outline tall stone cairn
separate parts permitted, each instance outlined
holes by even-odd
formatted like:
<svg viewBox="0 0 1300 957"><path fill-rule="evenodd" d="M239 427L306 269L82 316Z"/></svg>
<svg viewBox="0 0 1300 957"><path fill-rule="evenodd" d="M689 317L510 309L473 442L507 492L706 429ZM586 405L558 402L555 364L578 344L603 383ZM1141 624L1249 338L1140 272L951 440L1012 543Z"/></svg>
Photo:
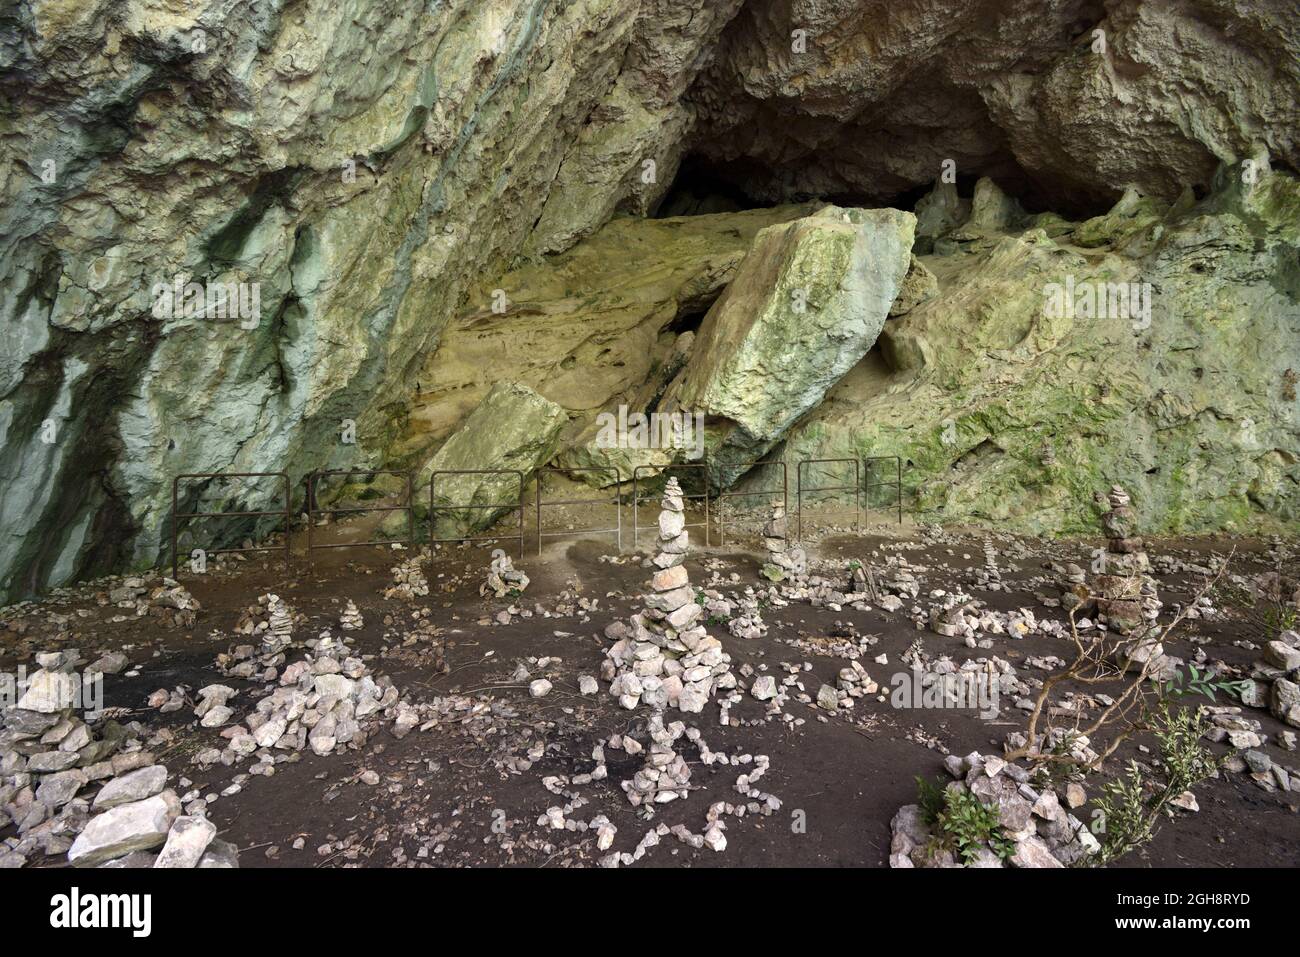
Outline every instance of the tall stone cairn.
<svg viewBox="0 0 1300 957"><path fill-rule="evenodd" d="M293 610L280 598L273 594L267 594L268 615L266 631L263 636L263 652L270 654L279 653L290 644L293 632Z"/></svg>
<svg viewBox="0 0 1300 957"><path fill-rule="evenodd" d="M761 531L769 558L760 570L762 576L773 582L778 583L802 577L808 572L806 554L800 546L790 547L788 543L787 519L784 501L774 499L770 504L771 511L769 519Z"/></svg>
<svg viewBox="0 0 1300 957"><path fill-rule="evenodd" d="M644 702L657 710L673 706L686 713L700 713L716 689L735 687L735 679L730 670L730 660L717 639L710 636L699 620L703 611L690 584L684 560L689 548L689 534L686 530L682 491L675 477L670 479L665 488L659 520L658 552L652 562L656 568L642 612L633 616L628 627L619 629L619 637L608 653L616 675L609 690L629 710Z"/></svg>
<svg viewBox="0 0 1300 957"><path fill-rule="evenodd" d="M1158 618L1162 605L1155 579L1149 574L1150 564L1143 539L1136 534L1136 518L1129 494L1120 486L1114 485L1106 496L1097 496L1099 503L1110 506L1100 519L1107 538L1106 573L1097 577L1097 611L1105 616L1109 627L1115 632L1136 639L1128 653L1126 664L1130 670L1137 671L1146 666L1151 673L1158 675L1164 671L1165 654L1158 637L1160 633Z"/></svg>

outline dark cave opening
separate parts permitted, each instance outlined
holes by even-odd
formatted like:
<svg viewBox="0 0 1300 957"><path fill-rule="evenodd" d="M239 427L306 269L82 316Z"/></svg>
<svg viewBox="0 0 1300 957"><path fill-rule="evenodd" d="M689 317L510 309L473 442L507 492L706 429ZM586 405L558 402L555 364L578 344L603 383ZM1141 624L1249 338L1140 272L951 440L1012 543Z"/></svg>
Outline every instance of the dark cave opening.
<svg viewBox="0 0 1300 957"><path fill-rule="evenodd" d="M818 194L795 190L778 201L754 195L744 186L747 181L764 182L772 172L756 160L744 159L722 164L694 151L684 157L668 191L652 213L652 219L712 214L771 207L785 203L824 202L847 207L876 208L888 206L914 212L917 203L931 191L934 183L925 183L884 195L857 191L834 191ZM967 200L973 196L977 182L986 175L1030 215L1051 211L1077 221L1106 213L1119 198L1120 193L1102 197L1071 188L1068 183L1039 181L1008 156L979 169L957 173L955 181L959 194Z"/></svg>

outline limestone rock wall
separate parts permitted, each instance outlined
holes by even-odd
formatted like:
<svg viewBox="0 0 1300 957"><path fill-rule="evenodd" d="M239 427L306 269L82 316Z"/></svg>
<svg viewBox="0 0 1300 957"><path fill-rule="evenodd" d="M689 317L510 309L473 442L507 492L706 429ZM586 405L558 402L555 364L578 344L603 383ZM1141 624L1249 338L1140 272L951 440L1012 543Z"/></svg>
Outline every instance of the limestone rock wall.
<svg viewBox="0 0 1300 957"><path fill-rule="evenodd" d="M400 425L414 375L471 286L511 261L541 223L534 246L557 250L602 222L623 198L643 206L668 185L690 112L677 101L728 15L728 4L626 0L458 0L439 4L273 0L255 4L198 3L181 8L161 0L35 0L4 15L0 90L6 106L0 174L0 322L6 330L0 361L0 594L22 595L74 576L160 557L173 476L184 472L289 470L296 482L310 468L381 462ZM261 316L255 324L153 316L154 287L180 276L184 282L257 284ZM655 183L630 175L644 153L663 163ZM343 420L357 423L357 445L340 442Z"/></svg>
<svg viewBox="0 0 1300 957"><path fill-rule="evenodd" d="M1134 187L1131 205L1208 189L1215 168L1249 159L1295 171L1300 30L1288 0L581 0L450 0L434 4L277 0L248 4L154 0L30 0L0 13L0 429L0 596L28 596L54 583L163 559L173 477L185 472L287 470L296 485L311 468L402 463L430 455L475 404L431 411L417 401L452 318L489 314L503 278L569 250L619 216L645 217L665 201L685 160L708 164L756 201L854 198L853 205L907 205L951 158L963 183L988 175L1036 209L1100 210ZM657 373L615 366L610 356L667 357L663 317L687 301L706 309L724 271L717 260L665 309L571 349L601 387L588 401L560 401L580 432L595 409L621 395L658 395ZM1208 245L1245 269L1242 282L1190 283L1186 295L1264 294L1265 274L1232 231ZM172 288L232 292L253 314L221 319L194 312L192 294L169 313L160 305ZM1142 267L1181 283L1184 263L1208 255L1193 238L1166 237ZM1276 501L1289 465L1284 453L1261 453L1258 502ZM1176 416L1189 446L1221 420L1204 408ZM196 484L184 504L220 505L229 494ZM530 362L503 363L500 379L529 383ZM830 415L859 376L857 367L831 392ZM928 303L903 317L920 329ZM478 399L496 380L473 383Z"/></svg>
<svg viewBox="0 0 1300 957"><path fill-rule="evenodd" d="M1300 524L1300 309L1296 252L1300 234L1300 181L1270 173L1249 184L1238 167L1222 171L1216 192L1200 203L1134 205L1122 200L1115 213L1077 224L1046 216L1023 228L959 228L922 260L938 278L937 294L886 325L878 354L858 365L792 433L784 449L787 459L898 454L904 462L904 501L918 519L986 523L1038 533L1097 533L1093 493L1117 483L1131 490L1142 532L1194 532L1266 528L1293 533ZM873 504L893 502L893 489L880 489ZM893 462L871 479L893 480Z"/></svg>

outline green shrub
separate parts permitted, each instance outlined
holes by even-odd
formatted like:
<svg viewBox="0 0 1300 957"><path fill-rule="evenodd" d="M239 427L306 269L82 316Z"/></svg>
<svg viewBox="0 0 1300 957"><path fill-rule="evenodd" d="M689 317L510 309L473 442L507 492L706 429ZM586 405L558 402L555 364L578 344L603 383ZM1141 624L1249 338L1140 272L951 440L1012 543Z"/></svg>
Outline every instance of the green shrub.
<svg viewBox="0 0 1300 957"><path fill-rule="evenodd" d="M918 801L927 824L931 827L934 841L929 851L950 850L966 865L973 861L981 848L987 846L1004 861L1015 853L1015 844L1006 834L999 821L998 807L983 805L974 793L964 788L943 788L918 776Z"/></svg>

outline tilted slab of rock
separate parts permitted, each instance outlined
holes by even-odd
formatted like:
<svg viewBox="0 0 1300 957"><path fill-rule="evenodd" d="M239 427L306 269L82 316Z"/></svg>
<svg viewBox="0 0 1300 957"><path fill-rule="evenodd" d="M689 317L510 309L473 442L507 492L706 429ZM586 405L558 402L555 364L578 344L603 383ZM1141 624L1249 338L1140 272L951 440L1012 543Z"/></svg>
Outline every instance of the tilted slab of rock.
<svg viewBox="0 0 1300 957"><path fill-rule="evenodd" d="M516 383L498 382L421 472L420 488L427 488L433 471L444 469L506 469L522 471L525 484L537 468L553 458L567 415L563 409L526 386ZM437 505L493 505L518 501L521 493L519 477L512 474L472 475L440 476L435 492ZM454 512L438 511L435 531L438 537L465 535L488 527L511 509L476 508Z"/></svg>
<svg viewBox="0 0 1300 957"><path fill-rule="evenodd" d="M594 449L595 429L580 439L567 437L588 428L590 418L603 407L625 403L633 410L644 408L686 360L675 352L694 335L679 336L669 328L680 317L704 312L728 284L760 228L808 215L816 207L802 205L665 219L616 219L564 253L526 264L483 282L483 290L472 295L464 312L448 322L437 348L415 375L419 387L411 406L409 425L394 451L401 456L411 455L451 434L502 377L529 387L575 416L564 443L589 452L586 458L562 462L569 466L610 465L609 451ZM655 456L619 464L624 477L630 477L633 464L654 464ZM493 312L493 292L500 289L503 311ZM614 450L626 458L645 450Z"/></svg>
<svg viewBox="0 0 1300 957"><path fill-rule="evenodd" d="M707 441L715 476L725 485L775 445L874 345L908 271L915 221L913 214L890 209L862 210L830 206L809 217L762 230L728 288L709 311L700 328L690 362L668 390L663 407L676 411L702 412L714 421Z"/></svg>

